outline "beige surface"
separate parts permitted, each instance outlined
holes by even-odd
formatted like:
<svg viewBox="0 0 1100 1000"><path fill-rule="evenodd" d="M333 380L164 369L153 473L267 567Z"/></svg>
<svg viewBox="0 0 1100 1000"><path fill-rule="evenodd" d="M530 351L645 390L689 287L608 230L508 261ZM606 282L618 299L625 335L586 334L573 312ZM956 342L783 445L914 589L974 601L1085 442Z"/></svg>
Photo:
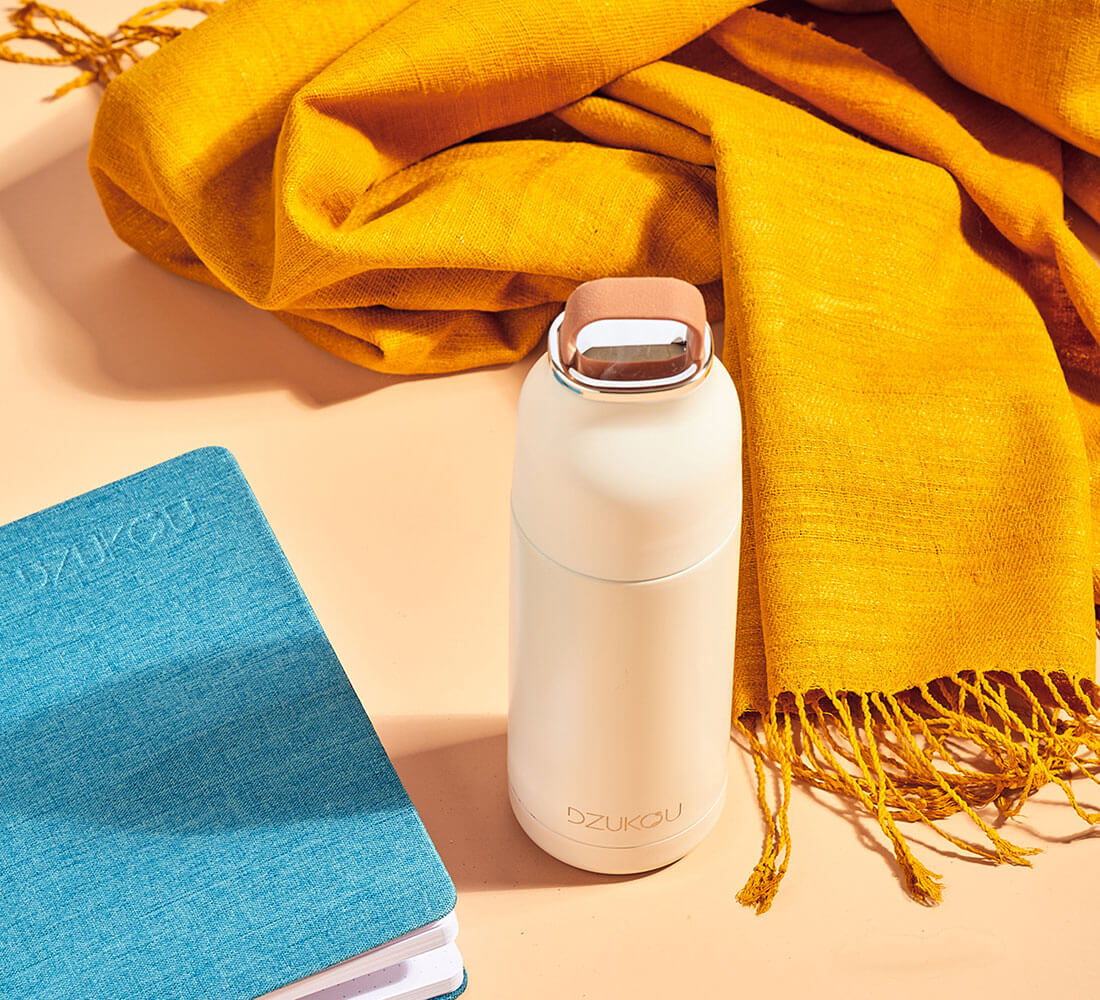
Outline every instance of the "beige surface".
<svg viewBox="0 0 1100 1000"><path fill-rule="evenodd" d="M40 100L70 72L0 65L0 524L202 444L224 444L237 455L460 890L460 943L470 972L469 998L750 996L953 997L974 990L1001 996L1097 996L1096 916L1100 911L1100 845L1063 806L1031 804L1016 832L1025 842L1051 843L1032 870L991 868L945 855L933 837L912 829L921 857L947 879L944 904L925 910L903 895L878 828L825 797L798 790L792 808L795 859L772 913L758 919L733 899L757 857L762 828L743 753L731 751L731 795L719 827L692 856L643 878L607 879L567 869L529 845L509 815L504 784L508 507L513 409L526 366L433 379L398 381L353 368L314 349L275 321L226 296L163 273L118 243L100 214L83 162L97 94L90 88L51 105ZM85 1L79 9L107 28L134 6L115 0ZM1100 788L1080 789L1093 808L1100 807Z"/></svg>

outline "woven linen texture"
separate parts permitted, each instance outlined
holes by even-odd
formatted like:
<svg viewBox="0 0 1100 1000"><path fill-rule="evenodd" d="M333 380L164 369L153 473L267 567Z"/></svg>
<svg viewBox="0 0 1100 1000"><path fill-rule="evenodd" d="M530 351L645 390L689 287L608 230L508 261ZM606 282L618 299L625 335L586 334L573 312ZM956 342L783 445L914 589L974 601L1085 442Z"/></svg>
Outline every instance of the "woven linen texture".
<svg viewBox="0 0 1100 1000"><path fill-rule="evenodd" d="M995 861L1028 862L975 812L993 802L1010 815L1038 786L1065 779L1097 745L1093 680L1096 468L1100 447L1100 272L1064 219L1064 194L1095 215L1100 211L1100 5L1094 0L897 0L896 10L852 14L880 3L751 6L737 0L563 0L551 5L510 0L240 1L228 5L107 85L89 163L109 220L122 238L168 270L232 291L342 358L386 372L443 372L517 360L532 349L577 283L605 275L673 275L699 285L726 332L723 359L738 384L744 411L746 485L733 714L758 759L779 760L785 786L797 776L857 799L879 818L917 899L935 902L939 883L906 848L896 823L968 812L990 843L965 848ZM769 811L764 857L743 898L765 909L790 853L784 801ZM949 749L950 738L967 739L986 760L970 767Z"/></svg>

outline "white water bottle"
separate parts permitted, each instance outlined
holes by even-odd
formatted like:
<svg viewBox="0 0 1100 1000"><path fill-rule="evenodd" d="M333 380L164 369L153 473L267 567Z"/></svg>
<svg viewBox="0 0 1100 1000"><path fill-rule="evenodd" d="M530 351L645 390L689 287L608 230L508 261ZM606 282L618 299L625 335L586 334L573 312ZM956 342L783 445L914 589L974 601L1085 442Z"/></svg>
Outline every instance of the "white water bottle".
<svg viewBox="0 0 1100 1000"><path fill-rule="evenodd" d="M741 505L741 421L736 389L715 355L702 297L693 286L673 278L610 278L581 285L550 328L548 355L533 366L520 395L512 494L511 648L508 741L509 792L513 811L526 833L548 853L576 867L613 874L647 871L675 861L697 845L717 821L724 803L727 774Z"/></svg>

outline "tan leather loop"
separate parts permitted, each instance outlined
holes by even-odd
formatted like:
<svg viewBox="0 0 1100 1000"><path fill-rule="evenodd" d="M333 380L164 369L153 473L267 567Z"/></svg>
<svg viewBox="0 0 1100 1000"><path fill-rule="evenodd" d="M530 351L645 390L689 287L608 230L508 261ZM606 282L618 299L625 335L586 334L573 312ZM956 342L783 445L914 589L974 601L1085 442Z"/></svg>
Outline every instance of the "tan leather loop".
<svg viewBox="0 0 1100 1000"><path fill-rule="evenodd" d="M559 355L563 364L590 378L632 380L667 378L685 370L693 363L702 364L706 338L706 314L704 300L696 287L679 279L668 277L627 277L597 279L578 286L567 301L559 335ZM634 360L628 363L586 357L577 350L577 339L581 330L590 323L608 319L659 319L683 323L688 329L687 346L682 355Z"/></svg>

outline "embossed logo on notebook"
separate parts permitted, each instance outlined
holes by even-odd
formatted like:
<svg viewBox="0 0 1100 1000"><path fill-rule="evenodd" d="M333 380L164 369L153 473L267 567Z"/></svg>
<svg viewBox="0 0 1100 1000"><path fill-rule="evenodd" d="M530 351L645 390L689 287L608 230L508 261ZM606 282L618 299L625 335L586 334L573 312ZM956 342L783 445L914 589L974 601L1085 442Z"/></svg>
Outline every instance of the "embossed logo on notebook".
<svg viewBox="0 0 1100 1000"><path fill-rule="evenodd" d="M165 503L129 519L108 522L96 527L89 527L83 535L45 550L36 558L24 562L16 567L15 574L29 590L39 590L86 582L94 576L96 570L110 563L136 557L171 544L177 537L193 529L198 521L190 500L182 497Z"/></svg>

